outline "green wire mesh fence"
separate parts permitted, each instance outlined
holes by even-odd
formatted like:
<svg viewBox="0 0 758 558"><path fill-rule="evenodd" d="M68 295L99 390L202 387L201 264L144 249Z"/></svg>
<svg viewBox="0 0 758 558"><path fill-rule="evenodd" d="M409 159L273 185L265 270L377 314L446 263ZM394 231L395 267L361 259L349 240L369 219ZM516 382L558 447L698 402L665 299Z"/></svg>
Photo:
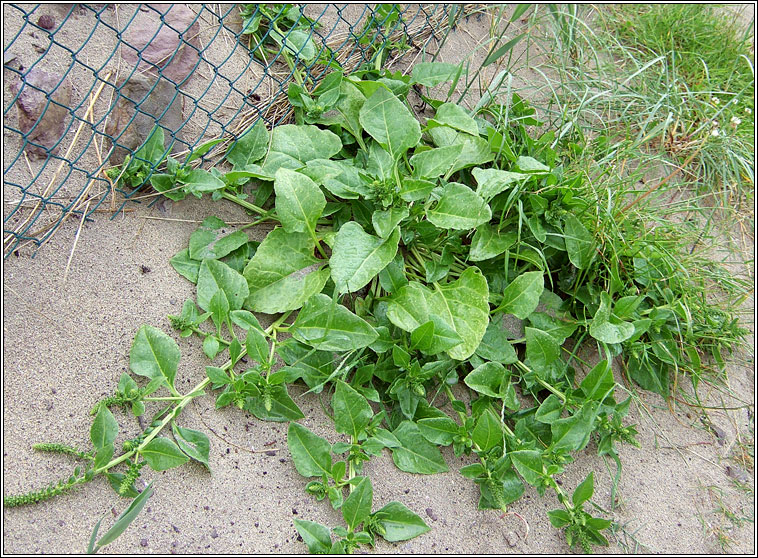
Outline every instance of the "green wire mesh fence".
<svg viewBox="0 0 758 558"><path fill-rule="evenodd" d="M196 162L215 162L235 138L261 118L272 127L290 118L285 92L292 81L312 89L323 75L337 68L347 73L365 65L382 66L388 57L429 55L428 49L441 43L460 7L428 4L330 5L107 4L31 5L4 4L4 111L3 115L4 186L3 190L4 258L26 246L38 247L48 241L56 229L73 214L83 219L97 210L116 214L140 190L114 185L104 171L136 153L157 124L164 129L165 150L176 154L188 153L211 138L225 139Z"/></svg>

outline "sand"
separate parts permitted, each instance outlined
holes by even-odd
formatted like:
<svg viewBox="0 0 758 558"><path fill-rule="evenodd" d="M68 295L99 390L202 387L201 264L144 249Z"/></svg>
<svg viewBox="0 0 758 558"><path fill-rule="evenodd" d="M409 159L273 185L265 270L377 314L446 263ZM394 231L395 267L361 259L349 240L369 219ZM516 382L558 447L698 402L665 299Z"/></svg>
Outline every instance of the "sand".
<svg viewBox="0 0 758 558"><path fill-rule="evenodd" d="M183 301L193 296L194 286L175 273L167 260L186 246L190 235L204 218L213 214L230 223L247 221L246 213L229 203L190 199L177 203L129 205L131 211L112 218L102 213L83 224L67 276L65 271L79 223L73 218L35 255L10 256L3 264L3 494L10 494L40 487L71 472L71 460L32 451L32 443L53 440L89 448L90 409L99 399L111 393L128 365L128 351L138 327L145 323L159 327L176 338L182 353L176 385L185 390L203 379L206 361L197 338L180 339L165 317L180 312ZM612 546L599 552L702 554L722 551L715 533L728 535L733 553L755 553L754 525L748 520L735 528L718 509L722 506L740 517L754 518L754 493L737 489L732 480L741 440L753 446L754 359L751 355L737 355L729 368L731 387L750 407L707 390L701 395L717 407L743 406L739 411L713 410L709 416L716 429L706 429L696 411L679 405L670 410L656 394L640 393L627 421L638 424L640 448L621 446L622 473L614 502L610 497L615 465L596 457L593 443L558 478L566 490L572 490L591 471L595 471L595 503L624 528L609 536ZM211 474L195 463L158 474L143 468L144 481L154 481L155 493L130 528L105 553L306 553L292 522L296 517L334 526L342 524L341 514L304 493L305 479L296 472L286 446L286 424L262 422L236 409L213 410L213 397L201 397L186 409L179 424L209 433ZM399 472L387 451L364 468L374 484L374 509L397 499L427 521L432 531L405 543L377 543L378 553L569 553L563 534L550 525L545 512L560 506L552 493L542 498L529 486L523 498L510 506L511 515L477 510L478 488L457 472L471 457L456 458L449 449L442 452L451 472L429 476ZM3 510L3 553L84 553L93 525L105 514L106 529L127 504L100 479L78 490L39 505ZM452 33L442 59L453 62L456 53L469 52L487 33L488 21L473 16ZM332 442L339 441L316 396L301 396L302 387L291 390L306 416L301 423ZM139 432L134 418L116 410L122 440ZM265 233L252 228L249 238L260 240ZM751 459L747 474L752 487L754 478Z"/></svg>

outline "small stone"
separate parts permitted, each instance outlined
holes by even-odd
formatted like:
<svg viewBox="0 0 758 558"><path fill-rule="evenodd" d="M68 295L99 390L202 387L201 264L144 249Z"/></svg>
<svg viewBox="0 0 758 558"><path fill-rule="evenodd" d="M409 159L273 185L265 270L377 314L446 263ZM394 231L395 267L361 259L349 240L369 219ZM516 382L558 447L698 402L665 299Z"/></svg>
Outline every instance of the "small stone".
<svg viewBox="0 0 758 558"><path fill-rule="evenodd" d="M265 455L270 456L275 456L277 455L276 451L272 450L270 450L265 452Z"/></svg>
<svg viewBox="0 0 758 558"><path fill-rule="evenodd" d="M55 20L52 15L47 14L43 14L38 18L37 25L45 29L50 30L55 27Z"/></svg>
<svg viewBox="0 0 758 558"><path fill-rule="evenodd" d="M508 531L505 535L506 542L508 546L512 548L516 546L518 542L518 535L516 535L516 533L512 531Z"/></svg>
<svg viewBox="0 0 758 558"><path fill-rule="evenodd" d="M436 521L438 520L438 517L432 508L426 508L426 510L425 510L427 515L431 520Z"/></svg>
<svg viewBox="0 0 758 558"><path fill-rule="evenodd" d="M214 539L218 538L219 535L215 527L211 531L210 536L213 540Z"/></svg>
<svg viewBox="0 0 758 558"><path fill-rule="evenodd" d="M140 545L143 547L147 547L148 545L148 541L146 538L142 538L140 541Z"/></svg>

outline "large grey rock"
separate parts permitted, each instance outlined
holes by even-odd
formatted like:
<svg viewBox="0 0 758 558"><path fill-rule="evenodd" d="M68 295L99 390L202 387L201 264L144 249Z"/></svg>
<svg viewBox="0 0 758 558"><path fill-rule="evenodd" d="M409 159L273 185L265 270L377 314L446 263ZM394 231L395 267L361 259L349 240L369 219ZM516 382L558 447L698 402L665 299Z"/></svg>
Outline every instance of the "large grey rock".
<svg viewBox="0 0 758 558"><path fill-rule="evenodd" d="M18 110L18 124L27 141L24 148L32 159L47 157L48 153L57 154L60 150L58 143L65 131L65 127L70 118L71 88L70 83L59 74L46 71L35 67L28 71L23 78L9 84L13 94L18 96L16 103Z"/></svg>
<svg viewBox="0 0 758 558"><path fill-rule="evenodd" d="M178 91L175 85L161 78L145 74L135 73L125 79L120 80L117 84L120 95L111 113L105 130L108 135L115 140L116 145L109 159L112 165L121 164L128 153L136 151L146 140L157 123L164 128L164 138L166 148L175 139L181 140L181 129L184 123L182 114L183 104L183 97Z"/></svg>

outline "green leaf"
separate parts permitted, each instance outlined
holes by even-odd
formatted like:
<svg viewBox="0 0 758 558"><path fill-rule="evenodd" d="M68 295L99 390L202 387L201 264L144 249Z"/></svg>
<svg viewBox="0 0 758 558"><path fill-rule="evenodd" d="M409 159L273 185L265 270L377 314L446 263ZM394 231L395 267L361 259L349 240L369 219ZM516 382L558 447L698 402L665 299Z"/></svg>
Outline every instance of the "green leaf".
<svg viewBox="0 0 758 558"><path fill-rule="evenodd" d="M271 408L266 409L266 399L262 396L250 397L246 399L243 408L257 417L262 420L277 422L295 421L304 418L304 414L289 395L285 384L279 384L277 385L270 385L266 388L269 392Z"/></svg>
<svg viewBox="0 0 758 558"><path fill-rule="evenodd" d="M448 470L441 453L437 447L426 440L415 423L405 420L395 429L393 433L403 446L391 449L393 460L398 468L406 472L425 474L444 472Z"/></svg>
<svg viewBox="0 0 758 558"><path fill-rule="evenodd" d="M472 239L469 254L469 261L483 261L497 256L504 252L514 244L518 237L515 231L503 233L491 227L487 222L478 226Z"/></svg>
<svg viewBox="0 0 758 558"><path fill-rule="evenodd" d="M632 337L635 331L634 325L630 323L621 321L611 316L611 311L610 307L612 303L610 295L606 292L601 292L601 303L593 318L589 328L590 335L599 341L606 343L620 343Z"/></svg>
<svg viewBox="0 0 758 558"><path fill-rule="evenodd" d="M304 477L320 477L324 474L331 477L332 464L331 453L331 446L328 441L318 436L305 427L292 421L288 428L287 441L290 452L297 471Z"/></svg>
<svg viewBox="0 0 758 558"><path fill-rule="evenodd" d="M204 192L208 192L221 189L226 186L223 181L204 169L193 169L182 181L184 188L188 193L192 193L199 197Z"/></svg>
<svg viewBox="0 0 758 558"><path fill-rule="evenodd" d="M277 216L281 223L284 230L289 233L306 232L312 234L315 230L316 223L326 205L325 197L318 186L307 176L298 172L283 168L276 172L274 184L276 196L275 204Z"/></svg>
<svg viewBox="0 0 758 558"><path fill-rule="evenodd" d="M164 437L156 437L147 444L140 452L152 469L156 471L162 471L185 464L189 459L174 442Z"/></svg>
<svg viewBox="0 0 758 558"><path fill-rule="evenodd" d="M427 87L434 87L442 83L454 80L461 65L439 62L421 62L414 65L411 74L411 81Z"/></svg>
<svg viewBox="0 0 758 558"><path fill-rule="evenodd" d="M219 332L221 327L228 320L229 308L229 302L223 290L217 290L211 298L207 308L211 313L213 322Z"/></svg>
<svg viewBox="0 0 758 558"><path fill-rule="evenodd" d="M306 168L299 171L308 176L317 184L324 187L335 196L345 199L356 199L360 197L366 197L371 194L371 190L361 176L358 169L348 160L340 160L317 159L308 161Z"/></svg>
<svg viewBox="0 0 758 558"><path fill-rule="evenodd" d="M550 334L561 344L574 333L579 325L574 321L567 321L557 317L553 317L546 313L542 312L533 312L528 317L530 323L536 328ZM546 293L553 294L548 291L543 291L543 297Z"/></svg>
<svg viewBox="0 0 758 558"><path fill-rule="evenodd" d="M316 522L294 518L294 524L299 534L302 538L308 549L309 553L314 554L330 554L332 549L332 543L330 531L328 528Z"/></svg>
<svg viewBox="0 0 758 558"><path fill-rule="evenodd" d="M213 335L207 335L203 342L203 350L206 355L209 359L213 360L219 352L221 348L220 343L217 337Z"/></svg>
<svg viewBox="0 0 758 558"><path fill-rule="evenodd" d="M472 433L472 440L481 450L485 452L498 445L502 444L503 440L503 432L500 420L496 417L492 411L488 409L481 414Z"/></svg>
<svg viewBox="0 0 758 558"><path fill-rule="evenodd" d="M119 537L130 525L140 512L153 492L152 485L152 481L130 504L124 512L119 517L114 525L98 540L97 544L98 548L108 545ZM94 539L97 528L100 524L99 521L93 534Z"/></svg>
<svg viewBox="0 0 758 558"><path fill-rule="evenodd" d="M350 221L342 226L337 233L330 260L331 276L340 293L355 292L366 285L395 258L400 236L399 231L396 227L388 237L384 239L376 237L365 232L360 224L354 221Z"/></svg>
<svg viewBox="0 0 758 558"><path fill-rule="evenodd" d="M509 188L516 183L522 182L529 178L527 174L505 171L493 168L483 169L478 167L471 170L477 184L477 193L486 200L492 199L493 197Z"/></svg>
<svg viewBox="0 0 758 558"><path fill-rule="evenodd" d="M365 429L371 421L373 416L373 412L366 398L343 381L335 380L336 389L332 399L332 407L334 411L334 416L335 428L338 432L352 436L356 439Z"/></svg>
<svg viewBox="0 0 758 558"><path fill-rule="evenodd" d="M504 366L498 362L487 362L473 369L464 379L464 383L472 389L482 394L490 397L499 398L500 386L507 381L510 375L506 370Z"/></svg>
<svg viewBox="0 0 758 558"><path fill-rule="evenodd" d="M501 326L501 321L490 320L482 340L474 353L484 359L505 364L510 364L515 363L518 359L516 352L512 345L508 340L505 332Z"/></svg>
<svg viewBox="0 0 758 558"><path fill-rule="evenodd" d="M563 404L560 398L556 394L551 394L543 400L535 414L535 419L540 422L546 424L550 424L560 419L563 408Z"/></svg>
<svg viewBox="0 0 758 558"><path fill-rule="evenodd" d="M580 269L584 269L588 267L594 258L594 238L579 220L572 214L569 213L564 216L564 224L563 229L566 247L570 261L576 267Z"/></svg>
<svg viewBox="0 0 758 558"><path fill-rule="evenodd" d="M178 427L175 422L172 422L172 430L178 445L183 452L191 458L203 464L209 469L209 455L210 443L207 435L199 431L187 428Z"/></svg>
<svg viewBox="0 0 758 558"><path fill-rule="evenodd" d="M421 131L418 121L405 105L392 93L384 87L379 87L366 101L360 110L359 117L361 127L387 150L395 161L408 149L416 146L421 141Z"/></svg>
<svg viewBox="0 0 758 558"><path fill-rule="evenodd" d="M415 177L432 179L437 178L446 174L450 171L458 160L463 150L463 143L430 149L416 153L408 160L413 167L413 174Z"/></svg>
<svg viewBox="0 0 758 558"><path fill-rule="evenodd" d="M199 228L191 234L189 244L189 257L198 261L205 258L218 259L222 258L249 241L247 234L243 231L229 232L230 227L223 221L216 217L207 217Z"/></svg>
<svg viewBox="0 0 758 558"><path fill-rule="evenodd" d="M176 254L170 259L170 263L175 270L181 275L193 283L197 283L200 265L201 262L193 259L189 255L189 249L184 249Z"/></svg>
<svg viewBox="0 0 758 558"><path fill-rule="evenodd" d="M462 144L462 149L461 153L451 169L447 172L446 178L456 171L471 166L480 165L491 161L494 157L488 141L478 136L472 136L449 127L445 126L430 128L429 132L436 146L441 147Z"/></svg>
<svg viewBox="0 0 758 558"><path fill-rule="evenodd" d="M533 271L521 274L515 279L504 289L503 296L499 309L506 313L512 314L521 319L527 318L536 308L539 303L539 299L544 289L544 275L542 271Z"/></svg>
<svg viewBox="0 0 758 558"><path fill-rule="evenodd" d="M225 371L224 369L218 367L210 366L205 366L206 374L211 381L214 386L219 386L233 383L232 380Z"/></svg>
<svg viewBox="0 0 758 558"><path fill-rule="evenodd" d="M243 169L248 165L257 162L264 157L268 149L269 139L269 134L264 121L260 119L240 137L236 141L227 152L225 157L232 163L235 169Z"/></svg>
<svg viewBox="0 0 758 558"><path fill-rule="evenodd" d="M462 184L453 182L447 184L444 188L438 204L432 209L427 211L427 218L431 223L440 228L446 228L460 230L472 229L490 220L492 216L491 210L486 202L470 188Z"/></svg>
<svg viewBox="0 0 758 558"><path fill-rule="evenodd" d="M578 507L591 498L594 492L594 477L593 472L590 472L583 482L576 488L572 495L572 501L575 507Z"/></svg>
<svg viewBox="0 0 758 558"><path fill-rule="evenodd" d="M231 321L236 325L244 330L248 330L252 328L256 329L262 332L263 331L262 327L256 317L250 312L246 310L232 310L230 314Z"/></svg>
<svg viewBox="0 0 758 558"><path fill-rule="evenodd" d="M407 202L426 200L431 192L436 187L436 183L428 180L403 177L401 187L399 194L402 199Z"/></svg>
<svg viewBox="0 0 758 558"><path fill-rule="evenodd" d="M454 420L449 417L431 417L420 419L417 423L419 430L426 440L434 444L443 446L450 445L453 441L454 436L458 434L459 426Z"/></svg>
<svg viewBox="0 0 758 558"><path fill-rule="evenodd" d="M305 233L287 233L283 228L276 228L267 235L243 272L249 286L250 293L245 302L245 307L257 312L271 313L284 312L300 308L306 300L316 293L320 292L330 275L330 269L321 269L325 262L314 257L315 242Z"/></svg>
<svg viewBox="0 0 758 558"><path fill-rule="evenodd" d="M372 215L372 224L376 232L381 238L386 239L392 235L401 221L408 217L409 213L409 209L405 207L400 208L396 207L392 207L386 210L377 210Z"/></svg>
<svg viewBox="0 0 758 558"><path fill-rule="evenodd" d="M511 51L516 44L527 34L525 33L520 34L489 54L482 64L482 67L485 67L493 63L506 54Z"/></svg>
<svg viewBox="0 0 758 558"><path fill-rule="evenodd" d="M542 173L546 173L550 172L550 167L547 166L533 158L528 156L520 156L517 160L515 165L519 170L523 172Z"/></svg>
<svg viewBox="0 0 758 558"><path fill-rule="evenodd" d="M409 509L401 503L395 501L389 503L372 514L372 517L383 527L384 531L381 535L384 539L390 542L397 542L411 539L424 533L430 530L422 518Z"/></svg>
<svg viewBox="0 0 758 558"><path fill-rule="evenodd" d="M611 366L607 360L603 360L596 365L581 382L580 387L586 400L593 400L602 401L613 389L615 385Z"/></svg>
<svg viewBox="0 0 758 558"><path fill-rule="evenodd" d="M560 345L555 338L549 334L535 328L525 327L526 347L526 356L531 365L538 374L551 368L554 362L560 358Z"/></svg>
<svg viewBox="0 0 758 558"><path fill-rule="evenodd" d="M373 488L369 477L355 477L352 487L352 491L344 501L341 508L342 514L350 530L353 531L370 515L373 501Z"/></svg>
<svg viewBox="0 0 758 558"><path fill-rule="evenodd" d="M551 423L552 439L552 446L559 450L564 449L570 451L581 451L588 443L593 429L599 403L595 401L584 402L581 408L569 417L557 420Z"/></svg>
<svg viewBox="0 0 758 558"><path fill-rule="evenodd" d="M263 333L255 328L250 328L247 333L246 340L246 347L248 356L254 361L262 365L268 365L270 356L269 345Z"/></svg>
<svg viewBox="0 0 758 558"><path fill-rule="evenodd" d="M452 103L443 103L438 107L433 121L440 124L445 125L474 136L478 136L479 132L478 125L472 116L462 106Z"/></svg>
<svg viewBox="0 0 758 558"><path fill-rule="evenodd" d="M181 354L178 346L174 340L162 331L152 326L145 324L137 332L130 351L130 369L136 374L153 379L163 377L173 390L175 376Z"/></svg>
<svg viewBox="0 0 758 558"><path fill-rule="evenodd" d="M225 294L230 310L240 310L249 293L248 283L242 275L221 261L210 259L204 259L201 264L198 276L197 291L197 303L203 310L210 311L210 301L219 290Z"/></svg>
<svg viewBox="0 0 758 558"><path fill-rule="evenodd" d="M145 160L153 166L157 165L163 158L166 151L165 147L164 132L162 126L156 125L151 132L149 137L135 153L128 166L141 164L140 158Z"/></svg>
<svg viewBox="0 0 758 558"><path fill-rule="evenodd" d="M531 485L535 486L539 485L544 475L542 457L540 452L535 450L520 450L508 452L514 466L520 475Z"/></svg>
<svg viewBox="0 0 758 558"><path fill-rule="evenodd" d="M284 155L289 159L300 163L299 167L314 159L329 159L340 151L342 143L338 136L328 130L323 130L313 125L297 125L288 124L275 127L272 132L271 145L269 159L276 153ZM267 165L268 161L264 165L264 169L279 170Z"/></svg>
<svg viewBox="0 0 758 558"><path fill-rule="evenodd" d="M333 303L332 299L322 294L316 294L307 300L290 330L294 338L319 350L340 352L358 349L370 345L378 338L378 333L371 325L340 304Z"/></svg>
<svg viewBox="0 0 758 558"><path fill-rule="evenodd" d="M106 405L100 405L99 409L90 430L90 438L95 449L99 451L106 446L112 445L118 434L118 423L111 412Z"/></svg>

